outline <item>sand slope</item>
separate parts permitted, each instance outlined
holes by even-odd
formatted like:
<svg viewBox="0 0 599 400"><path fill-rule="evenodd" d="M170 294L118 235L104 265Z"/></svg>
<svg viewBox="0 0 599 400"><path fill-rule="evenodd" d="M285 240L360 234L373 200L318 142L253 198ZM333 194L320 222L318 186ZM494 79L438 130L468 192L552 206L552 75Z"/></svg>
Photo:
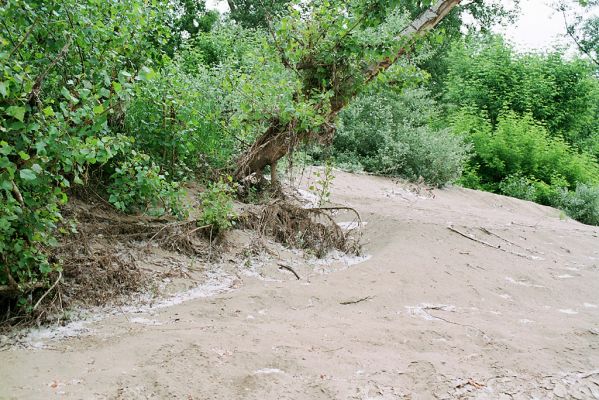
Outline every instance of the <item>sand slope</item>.
<svg viewBox="0 0 599 400"><path fill-rule="evenodd" d="M373 257L364 262L329 274L314 274L309 282L286 275L284 279L270 281L245 277L239 288L224 293L142 313L109 317L88 326L91 334L53 342L45 349L14 348L0 352L0 399L16 399L452 399L456 398L497 399L558 398L599 399L599 230L562 217L557 210L501 196L457 188L413 193L391 180L336 172L332 201L357 208L365 222L366 252Z"/></svg>

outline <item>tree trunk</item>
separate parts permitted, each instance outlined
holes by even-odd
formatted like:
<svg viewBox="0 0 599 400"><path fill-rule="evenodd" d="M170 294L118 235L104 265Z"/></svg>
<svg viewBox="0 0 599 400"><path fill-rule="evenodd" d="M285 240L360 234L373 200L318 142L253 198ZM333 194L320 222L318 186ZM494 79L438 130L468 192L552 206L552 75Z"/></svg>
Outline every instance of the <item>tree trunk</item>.
<svg viewBox="0 0 599 400"><path fill-rule="evenodd" d="M287 154L300 142L315 137L323 141L330 142L334 134L333 122L340 110L347 105L352 96L358 95L354 92L348 99L332 99L332 108L326 118L327 122L318 129L320 135L307 132L296 132L294 121L282 125L278 119L273 120L268 128L250 147L238 160L234 177L238 182L255 173L261 173L266 166L271 166L271 181L276 181L275 167L278 161ZM435 27L461 0L440 0L415 19L401 33L400 37L409 37L405 45L394 55L370 67L366 72L366 79L369 83L379 74L386 70L411 49L416 39Z"/></svg>

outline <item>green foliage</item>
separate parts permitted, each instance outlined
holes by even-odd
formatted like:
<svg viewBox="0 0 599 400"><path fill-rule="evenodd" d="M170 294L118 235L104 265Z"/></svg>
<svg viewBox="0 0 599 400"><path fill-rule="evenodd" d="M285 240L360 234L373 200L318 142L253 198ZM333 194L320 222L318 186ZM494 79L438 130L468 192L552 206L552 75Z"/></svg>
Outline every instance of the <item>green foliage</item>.
<svg viewBox="0 0 599 400"><path fill-rule="evenodd" d="M108 188L109 202L122 211L132 212L137 211L148 212L154 215L161 215L168 213L184 217L186 212L180 205L180 193L178 182L167 182L166 173L162 174L160 168L151 161L149 156L132 151L131 156L124 161L116 165L114 173L110 177L110 184Z"/></svg>
<svg viewBox="0 0 599 400"><path fill-rule="evenodd" d="M599 186L590 186L583 184L579 184L574 191L562 190L556 204L561 208L571 217L586 224L593 225L599 225Z"/></svg>
<svg viewBox="0 0 599 400"><path fill-rule="evenodd" d="M512 112L507 112L499 117L495 128L485 119L472 114L472 111L465 110L454 117L453 128L456 133L465 135L473 145L474 155L470 162L471 170L475 166L480 179L480 185L487 190L500 191L499 183L511 176L521 176L551 185L558 185L573 188L579 183L593 184L599 181L599 166L589 154L575 152L563 139L550 137L546 129L529 115L521 117Z"/></svg>
<svg viewBox="0 0 599 400"><path fill-rule="evenodd" d="M544 127L533 120L530 115L521 117L510 111L500 116L495 130L486 119L475 115L471 110L465 110L454 118L453 128L459 133L465 134L473 145L474 153L466 172L460 181L464 186L496 192L515 197L561 208L569 215L578 220L590 224L598 224L598 200L599 166L591 155L576 152L565 142L559 138L552 138Z"/></svg>
<svg viewBox="0 0 599 400"><path fill-rule="evenodd" d="M590 64L580 59L568 60L559 53L539 54L518 54L500 38L492 36L477 36L468 41L457 43L450 52L447 59L449 72L446 82L445 98L451 105L450 111L467 106L486 112L492 124L496 124L501 114L507 109L511 110L521 115L530 114L537 121L542 122L550 134L555 137L562 136L569 143L581 149L588 149L599 142L599 83Z"/></svg>
<svg viewBox="0 0 599 400"><path fill-rule="evenodd" d="M149 66L159 58L152 42L162 40L165 34L159 22L164 11L159 4L136 0L125 2L80 2L73 0L57 2L16 0L2 3L0 11L0 182L0 285L9 285L16 291L27 292L45 280L48 273L60 266L47 258L48 248L56 244L56 228L61 219L60 207L66 203L68 190L74 186L84 184L100 170L109 169L116 158L123 160L129 156L133 140L121 133L122 122L128 103L135 94L135 85L153 73Z"/></svg>
<svg viewBox="0 0 599 400"><path fill-rule="evenodd" d="M334 142L337 160L343 164L359 163L367 171L386 175L399 176L413 180L422 179L432 185L441 186L459 177L468 153L468 147L460 137L451 133L448 129L436 129L432 124L439 116L439 109L427 92L421 89L404 91L400 94L388 91L379 94L360 97L345 110L341 114L338 132Z"/></svg>
<svg viewBox="0 0 599 400"><path fill-rule="evenodd" d="M327 160L324 165L324 169L322 172L318 170L314 171L313 173L315 180L314 184L309 187L309 190L315 194L319 200L318 206L321 207L325 205L330 199L331 189L331 185L335 177L333 173L333 166L331 162Z"/></svg>
<svg viewBox="0 0 599 400"><path fill-rule="evenodd" d="M505 195L529 201L533 201L537 200L537 190L535 184L525 177L518 175L511 175L502 180L499 185L500 192Z"/></svg>
<svg viewBox="0 0 599 400"><path fill-rule="evenodd" d="M223 131L222 127L224 107L222 100L223 92L220 88L216 76L206 69L201 74L189 75L180 71L178 63L170 63L154 79L138 86L138 94L129 107L124 122L126 130L135 140L136 148L150 155L153 161L174 178L181 179L191 176L194 171L211 167L223 167L235 149L232 136Z"/></svg>
<svg viewBox="0 0 599 400"><path fill-rule="evenodd" d="M233 219L237 216L233 208L233 196L235 192L232 186L232 178L228 177L227 181L221 180L209 183L207 189L201 193L202 213L198 221L205 225L210 225L213 232L217 234L230 228L233 226Z"/></svg>
<svg viewBox="0 0 599 400"><path fill-rule="evenodd" d="M285 14L290 0L227 0L230 10L230 17L245 28L265 28L273 24L275 20L279 19L281 15Z"/></svg>

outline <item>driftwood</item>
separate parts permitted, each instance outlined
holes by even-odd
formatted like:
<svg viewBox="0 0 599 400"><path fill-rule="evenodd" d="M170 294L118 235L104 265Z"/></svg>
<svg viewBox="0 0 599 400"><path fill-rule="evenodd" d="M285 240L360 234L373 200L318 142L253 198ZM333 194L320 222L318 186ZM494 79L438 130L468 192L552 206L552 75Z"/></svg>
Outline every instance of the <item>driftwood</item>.
<svg viewBox="0 0 599 400"><path fill-rule="evenodd" d="M486 246L511 254L524 258L532 260L536 260L540 258L534 257L529 255L518 252L512 251L504 248L499 245L495 245L478 238L473 235L465 233L457 229L450 225L446 228L468 239Z"/></svg>

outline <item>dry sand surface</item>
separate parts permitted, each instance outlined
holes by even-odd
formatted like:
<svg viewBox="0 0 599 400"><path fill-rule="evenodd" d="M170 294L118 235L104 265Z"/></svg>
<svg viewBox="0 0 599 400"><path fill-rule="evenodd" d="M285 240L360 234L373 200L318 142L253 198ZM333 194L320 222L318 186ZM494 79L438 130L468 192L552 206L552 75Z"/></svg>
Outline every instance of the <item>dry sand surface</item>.
<svg viewBox="0 0 599 400"><path fill-rule="evenodd" d="M240 273L231 281L230 274L214 270L201 295L175 305L139 308L85 322L85 327L74 336L58 339L55 330L0 352L0 399L481 399L599 399L599 229L564 218L558 210L519 200L460 188L415 191L388 179L335 172L331 201L357 208L366 224L364 229L365 253L371 256L354 265L341 258L331 263L292 263L301 280L282 269L252 266L250 258L242 264L254 273Z"/></svg>

